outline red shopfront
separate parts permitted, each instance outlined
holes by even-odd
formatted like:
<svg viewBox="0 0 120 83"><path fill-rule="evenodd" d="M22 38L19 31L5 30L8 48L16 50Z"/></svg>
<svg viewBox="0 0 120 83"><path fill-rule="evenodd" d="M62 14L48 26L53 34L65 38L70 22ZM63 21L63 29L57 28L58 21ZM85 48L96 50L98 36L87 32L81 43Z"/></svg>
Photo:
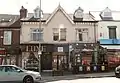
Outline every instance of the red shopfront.
<svg viewBox="0 0 120 83"><path fill-rule="evenodd" d="M0 48L0 65L4 64L3 63L4 58L6 54L6 52L4 48Z"/></svg>

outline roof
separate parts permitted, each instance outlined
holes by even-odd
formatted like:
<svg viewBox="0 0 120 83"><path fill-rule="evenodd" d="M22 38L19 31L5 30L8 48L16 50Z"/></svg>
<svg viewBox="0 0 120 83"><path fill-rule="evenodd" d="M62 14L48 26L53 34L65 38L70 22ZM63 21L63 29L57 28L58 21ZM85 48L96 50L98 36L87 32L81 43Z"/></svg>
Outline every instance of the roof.
<svg viewBox="0 0 120 83"><path fill-rule="evenodd" d="M102 20L100 16L101 11L90 11L90 15L91 13L93 15L95 20L100 20L98 21ZM120 20L120 11L112 11L112 15L113 21L115 21Z"/></svg>
<svg viewBox="0 0 120 83"><path fill-rule="evenodd" d="M0 65L1 66L17 66L15 65Z"/></svg>
<svg viewBox="0 0 120 83"><path fill-rule="evenodd" d="M57 12L58 10L62 10L61 11L66 17L66 19L67 17L69 21L73 24L74 24L73 20L71 19L69 15L65 12L63 8L59 5L48 18L46 21L46 25L48 23Z"/></svg>
<svg viewBox="0 0 120 83"><path fill-rule="evenodd" d="M0 14L0 27L20 27L20 20L19 15L15 15L7 14Z"/></svg>
<svg viewBox="0 0 120 83"><path fill-rule="evenodd" d="M42 15L41 20L42 21L47 23L51 20L49 19L53 19L52 18L56 13L58 9L59 11L59 8L68 19L71 23L75 23L72 21L74 20L73 17L74 12L70 14L66 13L63 8L59 5L52 13L43 13L43 17ZM26 22L35 22L39 21L39 18L34 18L34 13L28 13L28 16L26 18L22 19L21 20L21 21ZM83 21L95 21L94 17L89 13L84 13L83 17Z"/></svg>

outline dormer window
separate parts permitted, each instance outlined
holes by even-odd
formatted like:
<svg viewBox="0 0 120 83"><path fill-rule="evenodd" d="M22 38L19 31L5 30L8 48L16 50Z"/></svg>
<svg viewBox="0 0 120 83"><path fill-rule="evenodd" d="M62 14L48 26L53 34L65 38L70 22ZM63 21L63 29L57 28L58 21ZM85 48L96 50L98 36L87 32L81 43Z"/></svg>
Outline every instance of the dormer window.
<svg viewBox="0 0 120 83"><path fill-rule="evenodd" d="M75 20L79 21L83 20L83 14L84 16L83 11L83 9L79 7L76 11L75 9L74 16L73 15L74 19Z"/></svg>
<svg viewBox="0 0 120 83"><path fill-rule="evenodd" d="M112 20L112 12L107 6L100 14L100 16L102 19L103 20Z"/></svg>
<svg viewBox="0 0 120 83"><path fill-rule="evenodd" d="M40 18L40 9L38 5L37 7L34 11L34 18Z"/></svg>
<svg viewBox="0 0 120 83"><path fill-rule="evenodd" d="M43 11L41 10L40 9L38 5L37 7L34 11L34 18L40 18L40 15L42 19L43 15ZM40 14L41 12L41 16Z"/></svg>

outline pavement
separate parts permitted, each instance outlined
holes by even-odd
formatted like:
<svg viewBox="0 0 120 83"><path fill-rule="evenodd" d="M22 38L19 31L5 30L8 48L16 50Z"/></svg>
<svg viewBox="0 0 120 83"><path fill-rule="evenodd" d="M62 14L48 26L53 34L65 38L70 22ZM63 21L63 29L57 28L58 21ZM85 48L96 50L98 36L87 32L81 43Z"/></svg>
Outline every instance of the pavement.
<svg viewBox="0 0 120 83"><path fill-rule="evenodd" d="M43 83L52 81L65 80L69 80L78 79L91 78L97 78L110 77L115 77L115 75L113 71L109 72L105 72L93 73L82 74L78 74L66 73L62 75L64 76L52 76L52 74L50 73L44 73L40 74L42 75L42 81L45 82Z"/></svg>

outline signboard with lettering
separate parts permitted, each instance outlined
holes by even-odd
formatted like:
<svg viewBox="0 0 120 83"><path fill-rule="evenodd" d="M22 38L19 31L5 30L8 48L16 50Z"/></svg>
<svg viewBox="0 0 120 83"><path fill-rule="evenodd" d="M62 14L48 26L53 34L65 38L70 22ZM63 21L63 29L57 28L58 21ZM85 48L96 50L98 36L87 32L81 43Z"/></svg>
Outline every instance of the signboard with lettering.
<svg viewBox="0 0 120 83"><path fill-rule="evenodd" d="M63 52L63 47L58 47L58 52Z"/></svg>

